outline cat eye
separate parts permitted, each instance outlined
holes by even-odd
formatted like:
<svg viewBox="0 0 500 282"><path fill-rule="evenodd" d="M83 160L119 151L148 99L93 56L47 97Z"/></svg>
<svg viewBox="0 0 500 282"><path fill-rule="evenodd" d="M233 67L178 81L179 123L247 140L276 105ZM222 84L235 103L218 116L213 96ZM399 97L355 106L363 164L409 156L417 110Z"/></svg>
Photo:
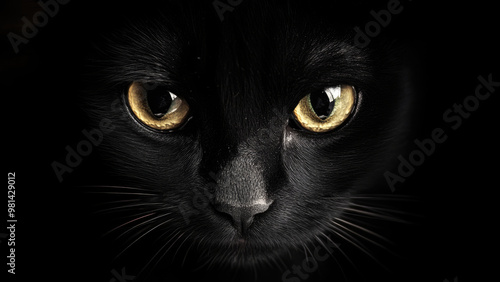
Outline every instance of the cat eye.
<svg viewBox="0 0 500 282"><path fill-rule="evenodd" d="M312 92L300 100L293 113L295 119L300 126L306 130L317 133L329 132L344 123L353 111L356 98L356 95L354 87L349 85L336 85L338 86L331 87L318 91Z"/></svg>
<svg viewBox="0 0 500 282"><path fill-rule="evenodd" d="M136 117L144 124L154 129L161 130L170 130L179 128L181 126L187 121L189 112L189 104L182 98L169 91L166 87L158 86L148 90L146 86L141 83L136 81L129 86L127 98L130 108Z"/></svg>

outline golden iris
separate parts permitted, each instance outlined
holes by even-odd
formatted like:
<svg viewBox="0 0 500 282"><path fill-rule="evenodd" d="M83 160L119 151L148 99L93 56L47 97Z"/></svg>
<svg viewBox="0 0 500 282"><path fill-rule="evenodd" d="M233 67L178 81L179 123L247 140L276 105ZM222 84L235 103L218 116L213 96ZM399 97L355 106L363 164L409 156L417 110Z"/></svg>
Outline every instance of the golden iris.
<svg viewBox="0 0 500 282"><path fill-rule="evenodd" d="M355 105L356 95L354 87L349 85L337 85L339 86L329 87L321 91L312 92L300 100L293 113L298 123L306 130L317 133L327 132L332 130L344 123L353 111L354 105Z"/></svg>
<svg viewBox="0 0 500 282"><path fill-rule="evenodd" d="M145 86L140 82L135 81L129 86L127 98L129 106L136 117L144 124L154 129L161 130L170 130L178 128L187 121L189 112L189 106L185 99L178 96L162 87L155 87L155 89L147 90Z"/></svg>

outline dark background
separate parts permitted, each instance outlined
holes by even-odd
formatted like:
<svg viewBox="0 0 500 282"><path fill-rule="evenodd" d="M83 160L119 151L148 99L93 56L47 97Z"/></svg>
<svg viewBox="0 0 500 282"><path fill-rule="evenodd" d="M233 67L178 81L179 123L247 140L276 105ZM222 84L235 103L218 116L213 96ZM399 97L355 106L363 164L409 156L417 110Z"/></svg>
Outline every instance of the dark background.
<svg viewBox="0 0 500 282"><path fill-rule="evenodd" d="M486 78L491 73L494 81L500 81L497 9L494 5L476 1L468 3L459 2L444 4L413 0L401 2L404 7L403 13L394 16L389 26L381 31L420 41L425 48L421 49L424 94L418 128L414 131L411 140L429 138L433 129L439 127L444 129L448 138L403 184L399 183L394 194L415 196L419 202L416 209L421 215L414 223L395 231L399 236L396 247L403 257L391 260L391 274L379 271L366 281L452 281L456 276L459 281L490 281L498 278L498 256L499 246L497 189L498 147L495 143L498 127L497 96L500 88L484 101L456 131L442 120L443 113L455 103L461 103L466 96L473 95L480 75ZM51 168L52 161L62 161L66 155L65 146L74 146L82 139L81 130L87 127L84 116L78 105L77 92L80 83L78 66L82 66L96 31L117 25L112 16L120 13L120 6L94 1L72 1L59 7L59 13L50 19L27 44L21 44L19 53L15 55L6 36L10 31L20 34L23 15L29 19L40 9L36 1L5 1L0 4L0 91L5 124L3 161L6 172L16 171L16 281L42 280L59 281L110 281L113 277L111 270L116 269L119 273L123 266L111 261L112 246L108 249L93 232L101 227L84 209L91 205L75 186L83 182L82 178L91 177L91 168L97 165L92 153L60 184ZM369 11L385 8L388 1L365 2L366 16L370 19ZM4 262L7 255L6 240L2 239L1 252ZM126 272L133 275L133 265ZM6 273L5 262L1 271ZM408 152L416 148L409 145ZM219 20L213 12L214 21ZM369 266L360 268L373 269Z"/></svg>

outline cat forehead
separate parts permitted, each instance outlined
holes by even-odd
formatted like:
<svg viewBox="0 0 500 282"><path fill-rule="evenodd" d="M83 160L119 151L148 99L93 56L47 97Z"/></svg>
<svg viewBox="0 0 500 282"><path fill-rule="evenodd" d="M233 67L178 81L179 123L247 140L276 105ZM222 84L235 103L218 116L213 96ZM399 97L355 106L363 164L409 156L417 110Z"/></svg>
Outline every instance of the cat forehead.
<svg viewBox="0 0 500 282"><path fill-rule="evenodd" d="M116 72L113 76L122 83L129 83L135 80L149 81L182 88L189 88L204 83L214 84L206 86L216 88L212 95L218 96L224 106L234 108L241 108L242 112L251 111L269 110L267 105L276 105L289 108L303 96L311 91L342 83L354 84L370 74L369 60L367 54L353 45L349 35L349 29L317 21L312 14L305 12L298 15L296 10L281 10L269 5L250 5L234 11L222 21L208 21L202 17L158 17L128 25L112 43L111 56ZM208 91L189 91L182 93L195 99L199 96L208 95Z"/></svg>
<svg viewBox="0 0 500 282"><path fill-rule="evenodd" d="M331 13L319 6L305 10L309 6L277 1L250 1L226 12L223 20L202 16L190 10L180 12L179 7L166 9L156 16L147 14L127 26L118 37L117 52L122 54L126 62L137 66L138 72L142 68L154 73L162 71L174 73L181 67L187 68L199 66L196 61L212 57L211 65L220 65L219 70L225 72L242 70L248 73L256 69L261 72L268 68L286 68L287 72L301 68L313 68L324 61L330 63L330 68L335 67L332 62L339 64L342 60L353 62L365 60L359 49L354 46L349 34L353 32L352 27L343 26L344 21L341 16L345 16L346 12L338 13L344 9L330 7ZM277 75L284 72L274 69L269 75ZM119 45L124 45L121 51Z"/></svg>
<svg viewBox="0 0 500 282"><path fill-rule="evenodd" d="M341 82L346 78L365 75L370 64L367 54L353 45L342 32L308 31L301 28L294 29L296 24L273 22L273 25L233 25L229 22L209 38L202 36L196 38L174 27L157 23L151 26L137 27L127 32L127 41L115 44L114 53L119 55L115 62L119 67L118 71L122 73L125 79L132 79L152 80L169 84L183 83L188 75L215 75L220 86L233 88L232 92L244 92L248 89L276 86L282 87L298 81L308 84L317 82L327 84L334 78Z"/></svg>

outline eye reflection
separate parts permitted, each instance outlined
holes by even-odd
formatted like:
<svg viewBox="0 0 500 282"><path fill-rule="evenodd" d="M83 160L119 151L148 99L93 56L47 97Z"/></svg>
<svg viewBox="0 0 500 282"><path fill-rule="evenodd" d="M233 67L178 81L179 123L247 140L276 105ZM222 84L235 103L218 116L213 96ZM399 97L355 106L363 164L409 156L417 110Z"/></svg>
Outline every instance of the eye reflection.
<svg viewBox="0 0 500 282"><path fill-rule="evenodd" d="M354 87L349 85L339 85L326 88L320 91L316 91L312 92L300 100L293 113L298 123L305 129L309 131L318 133L331 131L341 125L350 115L354 107L356 95Z"/></svg>
<svg viewBox="0 0 500 282"><path fill-rule="evenodd" d="M189 104L182 98L169 91L166 87L157 87L151 90L147 90L142 83L136 81L131 84L128 90L127 100L130 107L135 116L144 124L154 129L161 130L170 130L178 128L187 121L189 110Z"/></svg>

